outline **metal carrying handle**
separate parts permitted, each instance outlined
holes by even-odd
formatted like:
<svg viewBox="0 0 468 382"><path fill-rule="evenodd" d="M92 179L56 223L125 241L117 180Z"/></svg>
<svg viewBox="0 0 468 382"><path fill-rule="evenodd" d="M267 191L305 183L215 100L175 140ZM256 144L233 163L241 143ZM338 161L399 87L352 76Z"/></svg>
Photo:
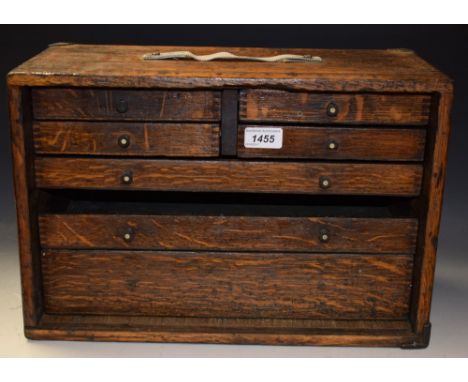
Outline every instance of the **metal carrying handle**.
<svg viewBox="0 0 468 382"><path fill-rule="evenodd" d="M204 55L196 55L189 51L175 51L171 52L157 52L143 55L143 60L156 60L179 59L190 59L198 61L205 62L216 60L232 60L245 61L268 62L293 62L318 63L322 62L322 58L318 56L287 54L267 57L241 56L228 52L220 52Z"/></svg>

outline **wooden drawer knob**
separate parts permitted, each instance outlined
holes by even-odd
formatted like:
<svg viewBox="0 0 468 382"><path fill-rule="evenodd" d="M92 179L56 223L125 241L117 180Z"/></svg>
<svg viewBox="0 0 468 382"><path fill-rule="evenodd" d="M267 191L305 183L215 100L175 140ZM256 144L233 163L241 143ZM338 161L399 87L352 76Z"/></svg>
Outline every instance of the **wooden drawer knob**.
<svg viewBox="0 0 468 382"><path fill-rule="evenodd" d="M133 230L132 229L128 229L123 235L123 239L125 242L129 242L133 240L134 234Z"/></svg>
<svg viewBox="0 0 468 382"><path fill-rule="evenodd" d="M328 189L331 185L331 179L325 176L321 176L319 180L319 182L320 188L324 189Z"/></svg>
<svg viewBox="0 0 468 382"><path fill-rule="evenodd" d="M338 146L337 142L334 140L329 140L327 144L327 146L328 150L333 151L337 150Z"/></svg>
<svg viewBox="0 0 468 382"><path fill-rule="evenodd" d="M118 145L122 148L127 148L130 144L130 137L127 135L120 135L118 139Z"/></svg>
<svg viewBox="0 0 468 382"><path fill-rule="evenodd" d="M321 242L328 242L330 238L330 235L328 230L324 228L320 230L319 234L319 238Z"/></svg>
<svg viewBox="0 0 468 382"><path fill-rule="evenodd" d="M133 181L133 176L131 172L125 172L121 177L121 179L122 183L128 185L132 183Z"/></svg>
<svg viewBox="0 0 468 382"><path fill-rule="evenodd" d="M334 103L332 102L328 104L327 109L327 115L331 117L336 117L338 113L338 106Z"/></svg>

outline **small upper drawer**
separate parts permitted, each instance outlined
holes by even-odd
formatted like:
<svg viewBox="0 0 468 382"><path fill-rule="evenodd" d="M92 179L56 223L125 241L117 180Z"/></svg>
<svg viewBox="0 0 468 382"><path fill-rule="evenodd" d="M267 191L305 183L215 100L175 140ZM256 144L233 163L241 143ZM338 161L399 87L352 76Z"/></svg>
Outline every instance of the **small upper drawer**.
<svg viewBox="0 0 468 382"><path fill-rule="evenodd" d="M315 126L286 126L282 125L270 126L265 125L261 126L253 125L240 125L238 132L238 156L244 158L292 158L342 160L397 161L422 161L424 156L426 129L420 128L345 127ZM257 140L269 137L270 131L276 131L276 137L280 140L279 145L274 148L262 146ZM249 139L255 138L258 144L256 148L246 143L245 138L251 143Z"/></svg>
<svg viewBox="0 0 468 382"><path fill-rule="evenodd" d="M105 155L134 156L196 157L215 157L219 155L219 140L220 130L218 124L172 123L103 122L54 121L35 121L33 125L35 151L39 154Z"/></svg>
<svg viewBox="0 0 468 382"><path fill-rule="evenodd" d="M33 114L35 119L108 120L173 121L218 121L220 117L220 92L214 91L179 91L91 89L75 88L71 89L57 88L34 88L32 92Z"/></svg>
<svg viewBox="0 0 468 382"><path fill-rule="evenodd" d="M426 125L429 120L431 97L427 95L408 95L404 94L398 95L326 93L321 94L315 93L306 93L271 90L246 90L241 92L240 99L240 119L244 121L259 122L288 122L321 123L372 124L393 124Z"/></svg>

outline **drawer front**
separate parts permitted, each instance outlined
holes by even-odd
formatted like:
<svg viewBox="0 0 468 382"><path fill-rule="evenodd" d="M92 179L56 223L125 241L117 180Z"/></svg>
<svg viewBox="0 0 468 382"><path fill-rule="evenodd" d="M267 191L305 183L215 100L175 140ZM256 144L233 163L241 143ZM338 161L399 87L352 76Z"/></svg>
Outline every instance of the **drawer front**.
<svg viewBox="0 0 468 382"><path fill-rule="evenodd" d="M415 248L417 225L417 219L383 218L300 217L193 216L151 215L55 214L41 216L39 220L41 245L46 248L143 249L191 250L274 251L349 252L354 253L413 253Z"/></svg>
<svg viewBox="0 0 468 382"><path fill-rule="evenodd" d="M361 124L390 124L427 125L429 120L431 97L427 95L403 95L361 94L326 93L322 94L293 92L273 90L246 90L241 92L240 99L240 117L241 121L284 122L332 123Z"/></svg>
<svg viewBox="0 0 468 382"><path fill-rule="evenodd" d="M33 126L35 152L41 154L65 154L120 155L186 157L215 157L219 155L219 148L220 130L217 124L164 123L127 123L117 122L113 123L103 122L36 121Z"/></svg>
<svg viewBox="0 0 468 382"><path fill-rule="evenodd" d="M419 195L422 173L422 165L400 164L349 164L276 162L216 161L207 161L111 159L55 158L38 157L35 162L37 186L45 188L65 188L159 190L251 192L333 194L415 195Z"/></svg>
<svg viewBox="0 0 468 382"><path fill-rule="evenodd" d="M426 131L422 129L362 128L287 126L261 126L267 128L282 129L282 148L258 148L244 147L244 133L246 128L259 128L254 125L241 125L238 131L238 156L244 158L288 158L352 160L410 161L423 161Z"/></svg>
<svg viewBox="0 0 468 382"><path fill-rule="evenodd" d="M42 272L45 313L73 313L211 317L268 318L406 319L408 315L412 272L412 255L359 255L214 253L77 251L46 251L42 259Z"/></svg>
<svg viewBox="0 0 468 382"><path fill-rule="evenodd" d="M100 120L130 120L153 121L220 121L220 91L173 91L151 90L127 90L85 89L75 88L71 89L55 88L32 88L33 115L35 119L62 119L85 120L93 119Z"/></svg>

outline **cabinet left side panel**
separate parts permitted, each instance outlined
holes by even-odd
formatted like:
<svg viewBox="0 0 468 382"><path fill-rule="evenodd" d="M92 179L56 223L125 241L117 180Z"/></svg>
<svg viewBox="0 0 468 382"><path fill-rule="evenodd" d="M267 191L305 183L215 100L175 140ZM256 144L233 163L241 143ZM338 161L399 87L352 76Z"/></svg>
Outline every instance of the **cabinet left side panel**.
<svg viewBox="0 0 468 382"><path fill-rule="evenodd" d="M17 216L19 254L20 258L23 314L25 328L38 326L42 313L42 291L40 259L41 254L38 233L37 211L39 202L39 194L34 183L34 154L32 140L31 96L30 89L26 87L9 86L9 102L13 169Z"/></svg>

